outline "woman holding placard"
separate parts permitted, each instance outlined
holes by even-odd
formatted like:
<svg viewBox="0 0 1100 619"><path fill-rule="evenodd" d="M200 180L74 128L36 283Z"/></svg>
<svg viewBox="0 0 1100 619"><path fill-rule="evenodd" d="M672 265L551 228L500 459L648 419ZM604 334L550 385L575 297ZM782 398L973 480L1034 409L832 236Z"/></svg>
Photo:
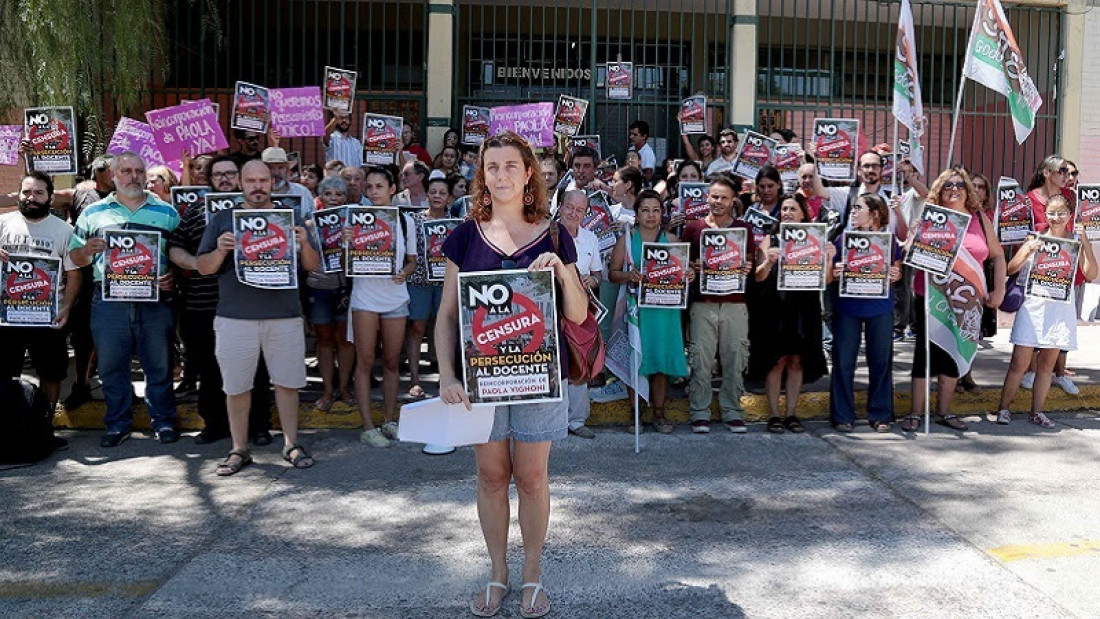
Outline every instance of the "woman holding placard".
<svg viewBox="0 0 1100 619"><path fill-rule="evenodd" d="M673 433L676 425L664 416L669 377L687 377L689 372L684 351L681 323L680 310L659 308L640 308L638 320L642 351L638 375L648 377L654 429L663 434ZM653 190L642 190L636 202L637 226L628 237L619 238L612 252L609 270L609 279L616 284L630 284L637 286L642 280L641 265L642 242L674 243L679 241L675 234L663 231L661 226L663 210L660 196ZM687 272L689 281L693 280L694 272L691 268ZM627 240L630 244L628 257Z"/></svg>
<svg viewBox="0 0 1100 619"><path fill-rule="evenodd" d="M410 299L409 316L406 337L406 356L409 364L410 378L410 388L408 394L411 398L421 399L427 396L420 384L420 369L421 347L430 319L437 315L442 297L443 281L430 278L428 260L428 241L422 225L426 222L447 218L451 204L451 194L447 179L438 177L429 181L427 191L429 208L415 214L411 217L416 237L416 266L408 281L408 288Z"/></svg>
<svg viewBox="0 0 1100 619"><path fill-rule="evenodd" d="M1054 367L1061 353L1076 349L1077 314L1072 292L1065 301L1044 298L1037 295L1028 295L1016 315L1010 337L1014 346L1011 361L1004 381L997 419L998 424L1008 424L1011 420L1010 406L1035 351L1039 351L1028 420L1044 428L1053 428L1055 424L1042 411L1051 384ZM1055 195L1047 200L1044 215L1049 227L1045 235L1079 241L1080 251L1074 275L1074 286L1096 279L1098 267L1090 242L1068 229L1073 216L1068 202L1063 196ZM1020 282L1027 281L1027 272L1035 263L1034 256L1043 246L1042 236L1034 236L1022 244L1006 268L1009 274L1020 273Z"/></svg>
<svg viewBox="0 0 1100 619"><path fill-rule="evenodd" d="M932 184L926 203L969 214L970 218L952 272L948 298L955 316L963 316L967 319L955 321L959 331L959 341L976 343L979 338L981 305L995 308L1002 302L1005 288L1005 265L1004 254L991 222L984 215L969 174L963 167L947 169ZM917 270L914 285L916 316L914 327L916 337L911 386L912 400L912 413L900 422L903 431L914 432L918 429L925 405L926 361L938 381L937 403L935 416L938 423L958 431L969 429L964 421L949 411L958 378L969 370L970 361L960 368L956 358L963 356L960 350L948 351L935 341L927 343L931 356L926 358L927 318L928 279L924 270ZM994 279L986 283L981 265L987 258L993 260ZM916 227L910 235L918 234Z"/></svg>
<svg viewBox="0 0 1100 619"><path fill-rule="evenodd" d="M474 181L470 218L451 233L443 247L447 262L443 296L435 332L440 368L440 395L443 403L471 405L452 355L458 344L458 272L551 268L562 292L559 298L561 318L580 325L587 317L588 299L577 274L575 244L563 225L549 222L546 190L535 155L527 141L513 132L504 132L483 141ZM489 442L475 446L477 469L477 501L479 518L492 564L491 579L469 608L475 616L495 616L510 590L507 560L510 480L515 479L520 504L519 519L524 551L520 611L522 617L542 617L550 611L550 602L541 583L541 556L549 521L550 504L548 466L551 441L567 436L568 398L564 389L562 401L497 406ZM558 226L557 245L549 230L551 225ZM563 366L561 376L569 374Z"/></svg>
<svg viewBox="0 0 1100 619"><path fill-rule="evenodd" d="M768 431L774 433L790 432L800 433L806 430L796 415L796 407L804 381L813 383L828 371L822 347L821 291L778 291L777 265L781 245L774 234L766 237L762 248L768 256L768 277L751 288L748 296L750 349L748 371L750 377L764 379L770 414L767 424ZM781 200L777 213L782 223L811 223L806 203L802 196L789 196ZM780 417L779 399L785 383L786 389L786 416ZM835 249L828 243L824 249L827 264L831 264Z"/></svg>
<svg viewBox="0 0 1100 619"><path fill-rule="evenodd" d="M866 193L858 196L850 211L850 228L837 239L836 248L842 258L833 265L829 280L839 279L849 271L859 273L855 266L857 260L867 264L861 270L878 274L881 267L887 269L886 296L859 296L839 286L832 288L832 330L833 336L830 411L830 423L839 432L852 432L855 420L854 378L861 340L866 339L865 354L868 374L867 421L877 432L889 432L894 418L892 366L893 349L894 291L893 283L901 278L901 252L889 230L889 207L879 195ZM885 241L880 248L873 243L874 235L860 235L866 232L884 233ZM865 239L867 248L849 240L857 238ZM886 250L883 255L877 253L875 247Z"/></svg>
<svg viewBox="0 0 1100 619"><path fill-rule="evenodd" d="M697 148L692 146L690 139L688 135L681 135L682 142L687 159L698 162L704 170L714 161L717 155L717 145L714 138L709 135L703 135L698 138L697 143Z"/></svg>
<svg viewBox="0 0 1100 619"><path fill-rule="evenodd" d="M354 277L350 304L355 345L358 359L355 372L356 399L363 426L360 441L374 447L387 447L397 436L396 407L399 384L399 360L404 343L406 323L409 312L409 294L405 282L416 266L416 243L413 225L405 214L399 214L393 236L397 256L404 256L396 273L389 277ZM391 171L380 167L371 167L366 172L363 192L373 206L382 207L390 206L397 189ZM380 338L382 343L383 391L385 421L380 429L375 427L371 418L371 375ZM351 227L345 228L345 242L351 239Z"/></svg>

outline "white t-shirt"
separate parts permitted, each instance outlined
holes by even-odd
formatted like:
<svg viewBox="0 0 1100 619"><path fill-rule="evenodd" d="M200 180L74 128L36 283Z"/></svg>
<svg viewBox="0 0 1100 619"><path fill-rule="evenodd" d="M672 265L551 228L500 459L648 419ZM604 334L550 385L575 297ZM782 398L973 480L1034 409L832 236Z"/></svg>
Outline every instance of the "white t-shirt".
<svg viewBox="0 0 1100 619"><path fill-rule="evenodd" d="M829 203L825 206L839 213L843 219L848 209L848 202L851 191L851 187L830 187L826 189L829 193ZM877 192L868 192L862 184L855 196L865 193L877 193L889 206L890 194L886 190L885 186L880 184L879 188ZM894 209L888 209L890 220L888 230L894 232L897 226L897 217Z"/></svg>
<svg viewBox="0 0 1100 619"><path fill-rule="evenodd" d="M58 257L63 259L62 268L67 271L74 270L78 268L71 260L68 253L69 242L73 229L68 223L51 214L36 222L28 221L19 210L0 215L0 246L11 254Z"/></svg>
<svg viewBox="0 0 1100 619"><path fill-rule="evenodd" d="M721 155L709 164L705 172L705 175L708 179L719 173L726 172L733 169L736 160L736 156L732 159L727 161Z"/></svg>
<svg viewBox="0 0 1100 619"><path fill-rule="evenodd" d="M391 277L354 277L350 303L351 311L368 311L382 314L397 310L409 301L408 289L405 284L395 283ZM415 223L406 215L401 213L404 235L397 235L397 256L415 255L416 248ZM397 269L404 269L405 260L401 259Z"/></svg>
<svg viewBox="0 0 1100 619"><path fill-rule="evenodd" d="M643 171L648 169L655 170L656 166L656 157L653 148L647 142L638 152L641 162L641 168Z"/></svg>
<svg viewBox="0 0 1100 619"><path fill-rule="evenodd" d="M582 276L586 276L596 272L603 273L603 265L600 253L598 239L594 233L584 228L579 228L578 234L574 239L577 255L576 265Z"/></svg>

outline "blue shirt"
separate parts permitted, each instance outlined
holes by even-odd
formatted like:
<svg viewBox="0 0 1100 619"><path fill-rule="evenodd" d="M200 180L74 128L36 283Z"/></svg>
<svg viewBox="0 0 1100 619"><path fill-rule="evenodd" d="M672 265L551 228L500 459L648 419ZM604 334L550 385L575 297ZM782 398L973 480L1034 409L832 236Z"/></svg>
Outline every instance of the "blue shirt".
<svg viewBox="0 0 1100 619"><path fill-rule="evenodd" d="M102 230L111 229L154 231L161 233L159 247L160 274L168 273L169 266L167 246L168 235L179 226L181 219L176 209L150 192L145 191L145 203L134 212L119 202L115 192L85 208L78 217L69 246L70 251L84 247L89 239L102 235ZM102 282L104 267L103 263L105 252L101 252L93 257L94 282Z"/></svg>

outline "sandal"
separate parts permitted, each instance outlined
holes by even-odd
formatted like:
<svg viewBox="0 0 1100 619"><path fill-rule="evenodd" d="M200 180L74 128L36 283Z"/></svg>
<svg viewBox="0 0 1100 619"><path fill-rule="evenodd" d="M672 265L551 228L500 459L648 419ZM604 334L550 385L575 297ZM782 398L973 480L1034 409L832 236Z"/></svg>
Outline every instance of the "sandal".
<svg viewBox="0 0 1100 619"><path fill-rule="evenodd" d="M296 469L304 469L312 467L315 463L312 457L300 444L293 444L283 450L283 459L288 462ZM292 456L291 454L297 454Z"/></svg>
<svg viewBox="0 0 1100 619"><path fill-rule="evenodd" d="M315 401L314 405L314 409L321 412L328 412L334 406L334 401L332 397L326 397L324 396Z"/></svg>
<svg viewBox="0 0 1100 619"><path fill-rule="evenodd" d="M954 414L943 415L936 413L936 423L958 431L967 431L969 426Z"/></svg>
<svg viewBox="0 0 1100 619"><path fill-rule="evenodd" d="M419 400L424 399L428 396L427 395L419 384L411 386L408 392L408 397Z"/></svg>
<svg viewBox="0 0 1100 619"><path fill-rule="evenodd" d="M919 430L921 422L921 417L918 415L908 415L901 421L900 426L904 432L912 433Z"/></svg>
<svg viewBox="0 0 1100 619"><path fill-rule="evenodd" d="M658 433L665 434L672 434L675 430L675 424L666 418L662 416L660 417L656 417L654 421L654 426Z"/></svg>
<svg viewBox="0 0 1100 619"><path fill-rule="evenodd" d="M355 396L351 395L352 396L341 396L340 402L348 406L353 407L357 406L357 400Z"/></svg>
<svg viewBox="0 0 1100 619"><path fill-rule="evenodd" d="M877 432L882 433L889 433L892 429L892 423L888 421L876 420L869 420L869 424L871 428Z"/></svg>
<svg viewBox="0 0 1100 619"><path fill-rule="evenodd" d="M253 463L253 459L249 450L232 450L228 455L225 460L217 465L216 471L216 475L221 476L230 476L235 474L240 471L243 467ZM240 458L235 462L232 461L233 456Z"/></svg>
<svg viewBox="0 0 1100 619"><path fill-rule="evenodd" d="M805 432L805 428L798 418L794 415L790 415L783 419L783 424L786 430L795 433L801 433Z"/></svg>
<svg viewBox="0 0 1100 619"><path fill-rule="evenodd" d="M853 430L853 424L844 422L833 424L833 428L840 433L851 433Z"/></svg>
<svg viewBox="0 0 1100 619"><path fill-rule="evenodd" d="M768 418L767 425L767 430L772 433L783 433L785 429L783 421L780 417L776 416Z"/></svg>
<svg viewBox="0 0 1100 619"><path fill-rule="evenodd" d="M545 594L545 590L541 582L523 583L521 589L533 588L531 598L531 605L526 607L523 605L521 597L520 612L520 616L526 619L534 619L542 617L548 614L550 610L550 599L546 596L546 606L539 610L535 605L537 601L537 597L541 591Z"/></svg>
<svg viewBox="0 0 1100 619"><path fill-rule="evenodd" d="M503 604L504 600L510 593L510 588L508 584L495 581L491 581L486 584L484 604L480 604L478 598L470 602L470 612L474 615L480 617L492 617L498 614ZM504 589L504 593L501 598L495 606L489 606L491 599L491 590L494 588Z"/></svg>

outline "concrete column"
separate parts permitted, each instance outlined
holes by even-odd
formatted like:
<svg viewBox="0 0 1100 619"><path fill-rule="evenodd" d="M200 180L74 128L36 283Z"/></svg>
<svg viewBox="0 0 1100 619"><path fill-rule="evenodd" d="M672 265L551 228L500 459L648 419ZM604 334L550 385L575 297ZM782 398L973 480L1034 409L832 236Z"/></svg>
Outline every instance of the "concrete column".
<svg viewBox="0 0 1100 619"><path fill-rule="evenodd" d="M452 105L453 101L454 49L453 43L456 7L454 0L430 0L427 38L428 42L426 90L427 133L422 142L431 153L436 153L441 149L444 135L451 124L453 114Z"/></svg>
<svg viewBox="0 0 1100 619"><path fill-rule="evenodd" d="M727 125L732 125L740 132L756 126L756 106L757 60L758 53L757 30L758 20L756 0L733 0L733 12L729 17L729 60L727 84Z"/></svg>
<svg viewBox="0 0 1100 619"><path fill-rule="evenodd" d="M1085 25L1088 7L1085 0L1069 0L1063 18L1063 38L1065 55L1058 86L1059 123L1058 150L1061 155L1077 162L1082 167L1081 133L1084 128L1082 122L1083 88L1088 87L1085 80Z"/></svg>

